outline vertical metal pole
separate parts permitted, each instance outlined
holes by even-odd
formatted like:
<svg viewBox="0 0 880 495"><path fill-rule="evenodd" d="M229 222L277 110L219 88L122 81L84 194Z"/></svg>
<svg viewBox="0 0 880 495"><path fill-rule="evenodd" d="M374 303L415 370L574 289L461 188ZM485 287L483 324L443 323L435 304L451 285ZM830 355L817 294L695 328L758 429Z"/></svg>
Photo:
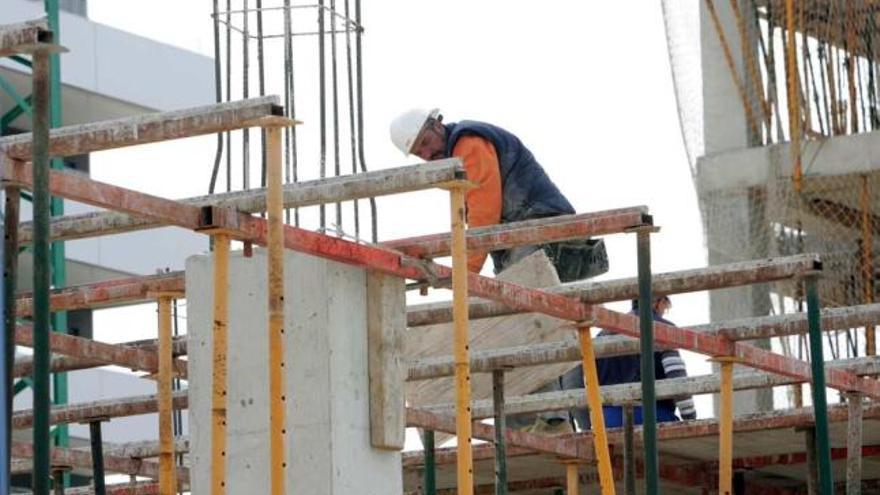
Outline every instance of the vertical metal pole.
<svg viewBox="0 0 880 495"><path fill-rule="evenodd" d="M848 406L847 453L846 482L846 495L859 495L861 491L862 467L862 394L855 392L847 394Z"/></svg>
<svg viewBox="0 0 880 495"><path fill-rule="evenodd" d="M825 494L833 493L833 477L830 451L825 378L821 323L819 312L819 304L816 275L805 277L807 297L807 305L812 373L812 387L816 432L816 455L819 471L820 493Z"/></svg>
<svg viewBox="0 0 880 495"><path fill-rule="evenodd" d="M861 186L860 201L862 239L861 246L862 250L861 254L864 303L869 304L873 302L873 277L874 279L873 257L872 253L873 249L872 225L870 209L870 198L867 174L860 177ZM865 356L871 356L876 355L876 331L874 325L866 325L865 330Z"/></svg>
<svg viewBox="0 0 880 495"><path fill-rule="evenodd" d="M172 424L172 408L173 410L171 383L173 375L172 367L171 302L173 298L165 293L158 297L159 311L158 352L158 366L159 434L160 438L159 459L160 464L159 475L159 486L161 495L172 495L176 493L176 470L174 464L174 442Z"/></svg>
<svg viewBox="0 0 880 495"><path fill-rule="evenodd" d="M212 494L220 495L225 494L226 424L227 384L227 346L228 298L228 277L230 242L229 236L224 234L215 234L214 238L214 249L213 338L212 397L212 456L211 460Z"/></svg>
<svg viewBox="0 0 880 495"><path fill-rule="evenodd" d="M285 408L286 404L284 370L284 261L282 183L281 138L281 127L270 126L266 129L267 139L267 187L268 239L269 347L270 434L270 467L271 495L285 495L285 477L286 463L284 454L286 430L285 425Z"/></svg>
<svg viewBox="0 0 880 495"><path fill-rule="evenodd" d="M57 469L52 472L53 487L53 491L54 495L64 495L64 478L65 472L61 469Z"/></svg>
<svg viewBox="0 0 880 495"><path fill-rule="evenodd" d="M819 491L819 479L816 452L815 429L812 427L805 427L803 430L805 438L805 444L807 471L807 491L808 495L816 495Z"/></svg>
<svg viewBox="0 0 880 495"><path fill-rule="evenodd" d="M469 352L468 312L467 255L465 239L465 188L454 186L451 190L452 266L454 346L455 372L456 418L456 431L458 443L457 454L457 495L473 495L473 480L471 394Z"/></svg>
<svg viewBox="0 0 880 495"><path fill-rule="evenodd" d="M12 397L12 385L7 348L10 344L7 335L14 334L14 321L12 326L7 326L5 306L7 302L5 295L7 289L4 273L4 281L0 289L0 311L3 315L0 325L0 357L3 361L0 367L0 400L3 405L2 414L0 421L0 494L7 495L10 490L10 441L11 437L10 420L12 412L6 405ZM0 255L5 261L5 251L9 248L5 241L0 247ZM0 156L0 161L4 160Z"/></svg>
<svg viewBox="0 0 880 495"><path fill-rule="evenodd" d="M746 495L746 482L745 477L743 471L738 471L733 473L733 495Z"/></svg>
<svg viewBox="0 0 880 495"><path fill-rule="evenodd" d="M800 96L796 52L796 41L794 21L794 0L785 0L785 16L788 41L785 54L786 68L788 112L789 116L792 167L795 192L799 194L801 190L803 176L801 160L800 143L801 135L800 126L801 122L800 107Z"/></svg>
<svg viewBox="0 0 880 495"><path fill-rule="evenodd" d="M653 326L650 249L650 227L637 230L637 244L640 330L642 400L643 417L644 459L644 472L647 495L655 495L659 493L659 469L656 424L656 406L655 391Z"/></svg>
<svg viewBox="0 0 880 495"><path fill-rule="evenodd" d="M13 372L15 349L14 331L16 324L16 302L15 295L17 287L18 261L18 232L20 193L19 188L9 187L5 190L3 261L4 272L3 283L3 333L2 368L3 376L2 380L3 394L2 402L3 412L2 426L4 434L0 448L2 455L0 462L1 479L0 484L0 492L8 493L10 489L11 455L11 428L12 406L14 394L13 386L14 382ZM0 161L5 159L0 155Z"/></svg>
<svg viewBox="0 0 880 495"><path fill-rule="evenodd" d="M624 466L624 486L626 495L635 495L636 464L634 446L634 418L633 405L631 403L623 405L624 450L624 456L623 460Z"/></svg>
<svg viewBox="0 0 880 495"><path fill-rule="evenodd" d="M566 462L566 495L579 495L578 462Z"/></svg>
<svg viewBox="0 0 880 495"><path fill-rule="evenodd" d="M507 495L508 491L507 484L506 443L505 433L506 429L504 387L504 376L505 370L501 369L493 370L493 403L495 435L495 495Z"/></svg>
<svg viewBox="0 0 880 495"><path fill-rule="evenodd" d="M33 235L34 275L33 285L34 357L33 386L34 417L33 434L34 464L32 488L35 495L48 495L50 490L50 435L49 431L50 395L50 352L49 348L50 314L49 300L50 280L49 224L50 218L49 171L48 139L49 135L49 61L47 52L36 52L33 57Z"/></svg>
<svg viewBox="0 0 880 495"><path fill-rule="evenodd" d="M423 490L425 495L436 495L436 470L435 447L435 435L433 430L424 430L422 434L422 439L424 455Z"/></svg>
<svg viewBox="0 0 880 495"><path fill-rule="evenodd" d="M589 325L579 325L577 329L581 350L585 392L588 405L594 440L594 447L597 460L602 495L614 495L615 487L602 406L602 399L596 364L593 344Z"/></svg>
<svg viewBox="0 0 880 495"><path fill-rule="evenodd" d="M50 128L60 127L62 123L61 67L59 53L51 53L49 57L50 71L49 75L50 93L50 111L49 118ZM52 288L66 287L66 250L64 241L51 242L50 248L51 266L50 278ZM57 405L66 405L68 401L68 382L66 373L54 373L52 377L52 391L53 395L52 404ZM53 32L53 43L60 43L60 33L59 0L43 0L50 30ZM68 333L67 312L58 312L51 315L53 332ZM62 447L69 447L68 424L57 424L55 428L55 444ZM50 216L62 216L64 212L64 199L59 197L50 197ZM50 169L60 170L64 168L63 160L55 158L50 161ZM70 476L70 471L66 470L64 474L65 486L69 486Z"/></svg>
<svg viewBox="0 0 880 495"><path fill-rule="evenodd" d="M721 366L720 407L719 430L719 495L732 495L733 469L733 384L732 379L734 363L731 359L719 358Z"/></svg>
<svg viewBox="0 0 880 495"><path fill-rule="evenodd" d="M103 448L101 420L97 419L89 422L93 478L95 495L105 495L106 491L104 473Z"/></svg>

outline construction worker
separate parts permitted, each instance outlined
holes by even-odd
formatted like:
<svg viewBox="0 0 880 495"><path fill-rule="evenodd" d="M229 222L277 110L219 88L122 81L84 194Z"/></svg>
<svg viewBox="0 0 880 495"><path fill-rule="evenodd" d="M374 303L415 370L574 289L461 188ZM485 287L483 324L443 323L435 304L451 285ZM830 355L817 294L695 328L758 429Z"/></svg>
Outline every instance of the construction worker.
<svg viewBox="0 0 880 495"><path fill-rule="evenodd" d="M469 181L477 185L466 193L467 221L469 228L576 213L574 209L552 181L527 147L513 134L497 126L483 122L467 121L445 124L438 110L412 109L398 116L390 125L391 140L405 155L414 154L427 161L455 157L462 160ZM603 273L608 270L607 256L601 240L586 240L556 243L539 246L526 246L490 252L496 273L542 248L554 265L561 282L583 279ZM527 417L511 417L508 423L511 428L528 427L539 433L556 433L571 429L568 413L563 411ZM487 256L487 252L471 252L468 258L468 270L475 273L480 271ZM561 390L561 377L534 392Z"/></svg>
<svg viewBox="0 0 880 495"><path fill-rule="evenodd" d="M600 385L611 385L641 382L640 354L627 355L596 359L597 372ZM674 399L664 399L656 401L656 417L658 422L666 422L696 419L696 413L692 397L688 395ZM685 364L678 350L655 351L655 379L687 377L687 373ZM663 317L672 305L668 296L661 296L654 299L652 309L654 321L674 326L674 324ZM623 408L619 406L602 406L606 427L618 427L623 425ZM564 376L564 385L570 389L575 384L582 387L583 381L582 371L580 367ZM581 430L589 429L590 425L587 409L575 409L572 414ZM642 424L642 408L636 405L633 412L635 424ZM633 300L631 314L638 314L638 300ZM597 338L614 335L612 331L602 330ZM676 416L676 407L680 414Z"/></svg>
<svg viewBox="0 0 880 495"><path fill-rule="evenodd" d="M444 124L438 109L430 110L414 109L401 114L390 125L391 140L405 155L414 154L427 161L453 157L461 158L469 180L477 185L466 194L468 228L576 213L574 209L547 175L528 148L512 133L488 123L472 121ZM496 273L543 247L557 269L561 282L576 280L607 272L607 259L602 241L591 240L582 242L556 243L546 246L529 246L491 252ZM479 272L487 256L487 252L471 252L468 259L469 272Z"/></svg>

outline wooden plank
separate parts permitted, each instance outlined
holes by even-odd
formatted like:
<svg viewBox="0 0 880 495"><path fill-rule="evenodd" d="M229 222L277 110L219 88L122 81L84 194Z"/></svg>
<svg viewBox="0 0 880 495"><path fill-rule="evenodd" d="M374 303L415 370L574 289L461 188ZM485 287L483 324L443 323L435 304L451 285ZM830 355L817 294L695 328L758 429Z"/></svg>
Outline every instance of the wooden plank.
<svg viewBox="0 0 880 495"><path fill-rule="evenodd" d="M531 413L588 406L583 389L568 390L507 397L505 406L508 414ZM700 375L691 377L656 380L656 395L658 399L669 399L690 395L718 393L720 389L718 377L714 375ZM742 390L803 383L801 380L759 371L749 370L733 375L733 389ZM846 370L857 375L880 375L880 357L863 357L844 360L826 362L827 369ZM601 391L603 404L625 404L641 400L641 389L639 383L602 386ZM472 406L474 419L485 419L493 416L492 401L483 399L473 401ZM451 414L454 406L450 403L420 406L421 409L439 414Z"/></svg>
<svg viewBox="0 0 880 495"><path fill-rule="evenodd" d="M484 319L470 323L470 349L476 352L503 347L569 340L577 345L574 330L566 321L538 314L521 314L497 318ZM436 357L450 354L452 349L452 332L450 324L443 324L412 328L406 333L404 351L407 359ZM559 283L555 270L543 252L538 251L498 275L498 279L531 287L551 286ZM512 370L506 378L506 393L511 396L523 395L529 393L574 367L576 363L564 362L545 366ZM453 381L447 378L407 382L406 389L407 402L414 407L453 401ZM472 396L475 400L492 399L491 375L485 374L471 376Z"/></svg>
<svg viewBox="0 0 880 495"><path fill-rule="evenodd" d="M368 271L367 278L368 349L370 424L371 446L382 449L400 450L404 448L406 422L404 392L405 365L402 358L405 327L405 281L400 278L376 272Z"/></svg>
<svg viewBox="0 0 880 495"><path fill-rule="evenodd" d="M551 363L581 360L581 352L577 342L564 340L555 342L538 343L502 348L476 351L472 354L471 365L472 372L486 373L498 368L533 366ZM690 327L694 332L710 335L722 335L732 341L748 340L806 333L806 314L781 315L733 320ZM880 320L880 303L849 307L824 309L821 313L823 331L831 331L862 327ZM454 363L449 355L414 359L408 363L408 380L420 380L452 375ZM639 353L639 341L631 337L614 335L595 339L596 357L608 357Z"/></svg>

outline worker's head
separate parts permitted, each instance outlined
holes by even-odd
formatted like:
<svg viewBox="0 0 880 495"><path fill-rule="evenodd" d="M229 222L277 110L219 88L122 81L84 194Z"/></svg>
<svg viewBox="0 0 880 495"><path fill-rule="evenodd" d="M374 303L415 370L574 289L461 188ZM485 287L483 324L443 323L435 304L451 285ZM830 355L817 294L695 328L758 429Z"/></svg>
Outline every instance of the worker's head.
<svg viewBox="0 0 880 495"><path fill-rule="evenodd" d="M400 115L391 122L390 129L391 139L395 146L401 150L405 155L414 154L427 161L445 158L446 138L446 130L442 123L442 116L437 108L430 111L422 109L412 109Z"/></svg>
<svg viewBox="0 0 880 495"><path fill-rule="evenodd" d="M654 297L652 308L655 314L662 316L671 308L671 301L668 296L664 295L662 296ZM639 307L639 303L638 299L632 299L632 311L638 311Z"/></svg>

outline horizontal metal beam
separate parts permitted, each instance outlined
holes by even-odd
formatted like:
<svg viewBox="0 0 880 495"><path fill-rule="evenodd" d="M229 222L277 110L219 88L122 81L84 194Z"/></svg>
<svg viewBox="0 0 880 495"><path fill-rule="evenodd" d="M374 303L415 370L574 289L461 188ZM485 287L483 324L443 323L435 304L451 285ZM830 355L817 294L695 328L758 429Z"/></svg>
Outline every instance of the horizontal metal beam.
<svg viewBox="0 0 880 495"><path fill-rule="evenodd" d="M141 415L154 413L158 411L157 399L155 394L123 398L104 400L53 407L50 414L50 424L65 424L86 422L95 418L111 418ZM33 423L33 410L24 410L13 413L12 425L13 429L23 429L30 428ZM182 410L188 408L188 399L187 390L173 392L173 408Z"/></svg>
<svg viewBox="0 0 880 495"><path fill-rule="evenodd" d="M578 362L582 359L579 342L574 341L558 341L503 348L475 351L471 353L471 372L490 372L495 369L523 367L564 362ZM724 337L732 341L759 339L807 333L807 320L805 314L792 314L732 320L689 327L695 332ZM880 303L839 308L826 308L821 311L822 330L829 331L856 328L874 324L880 320ZM435 356L426 358L413 359L408 364L408 380L420 380L452 376L454 372L454 360L449 356ZM607 357L636 354L640 353L640 342L632 337L614 335L596 338L594 342L596 357Z"/></svg>
<svg viewBox="0 0 880 495"><path fill-rule="evenodd" d="M534 394L506 398L505 411L509 414L517 414L559 410L587 406L583 388ZM719 377L712 375L701 375L688 377L656 380L656 399L671 399L684 396L718 393L720 389ZM733 386L735 390L744 390L802 383L806 381L764 372L750 370L734 375ZM641 401L641 388L639 383L629 383L601 387L602 403L606 405L617 405ZM880 357L864 357L826 363L826 371L832 369L845 370L858 375L880 375ZM485 419L493 416L492 400L473 400L472 405L472 414L475 419ZM454 404L439 404L430 406L420 406L420 409L440 414L451 414L454 410Z"/></svg>
<svg viewBox="0 0 880 495"><path fill-rule="evenodd" d="M60 355L56 355L51 358L50 369L51 372L65 372L86 369L103 366L108 363L93 359L72 357ZM30 375L33 371L33 358L29 356L25 356L17 359L13 368L13 377L21 377ZM156 352L157 348L156 341L152 340L150 341L139 341L116 344L112 345L131 347L148 351ZM174 356L179 356L187 354L187 343L185 335L175 338L172 344L172 352ZM177 367L176 371L183 378L187 377L186 370L182 370Z"/></svg>
<svg viewBox="0 0 880 495"><path fill-rule="evenodd" d="M698 332L688 328L677 327L660 322L654 322L654 335L657 345L689 350L715 357L733 356L739 359L742 364L761 370L806 381L810 380L812 375L809 364L803 361L767 351L748 344L737 343L720 336ZM638 318L630 314L624 314L608 310L600 306L593 306L594 326L632 337L639 337ZM875 399L880 399L880 381L862 378L841 370L829 369L826 376L828 386L841 391L858 391Z"/></svg>
<svg viewBox="0 0 880 495"><path fill-rule="evenodd" d="M110 344L75 336L55 332L51 332L49 336L51 352L99 362L103 365L116 365L135 371L154 373L158 372L158 360L157 351L134 347ZM20 346L33 347L33 328L28 325L17 325L15 332L15 343ZM175 358L173 366L175 373L184 379L187 375L187 362Z"/></svg>
<svg viewBox="0 0 880 495"><path fill-rule="evenodd" d="M811 426L814 420L812 408L800 408L753 414L734 419L734 432L741 433L778 429L788 429ZM714 419L707 419L670 423L658 424L658 439L669 440L718 436L718 422ZM593 436L590 431L564 435L548 438L561 440L576 439L578 446L576 452L589 452L592 447ZM848 413L847 405L834 405L829 407L829 422L846 422ZM438 449L434 456L441 464L455 462L455 447ZM424 415L421 421L413 422L407 425L428 428L442 426L442 422L436 419L438 415ZM863 419L880 419L880 404L866 404L863 408ZM608 433L608 440L611 444L622 445L624 433L622 428L609 428ZM490 445L474 446L475 455L481 458L490 458L492 450ZM405 456L406 464L411 467L420 465L420 453L413 452ZM641 426L636 426L636 436L641 434ZM414 410L408 407L408 416ZM566 444L566 449L571 449L570 445ZM523 455L523 451L519 451L518 455Z"/></svg>
<svg viewBox="0 0 880 495"><path fill-rule="evenodd" d="M800 255L749 261L657 274L652 276L652 293L659 295L668 295L770 282L794 278L821 267L818 256L813 254ZM542 289L548 292L578 298L583 302L592 304L633 299L638 296L638 285L636 277L598 282L590 281L571 282L554 287ZM412 327L452 322L452 311L450 302L441 302L409 306L407 312L407 325ZM474 319L503 316L519 312L493 301L472 301L469 306L469 318Z"/></svg>
<svg viewBox="0 0 880 495"><path fill-rule="evenodd" d="M409 166L365 172L358 174L287 184L283 185L283 201L286 208L303 207L428 189L459 178L463 172L460 159L452 158ZM50 235L53 240L68 240L135 231L158 227L164 225L155 220L113 211L104 211L54 218L50 225ZM210 205L235 209L247 213L265 212L265 188L195 197L179 200L184 204L201 207ZM32 241L32 222L22 222L19 232L19 242L26 245Z"/></svg>
<svg viewBox="0 0 880 495"><path fill-rule="evenodd" d="M31 53L36 50L41 48L45 48L45 44L53 42L52 32L49 28L47 19L41 18L42 19L33 20L20 23L0 25L0 57L5 57L16 54Z"/></svg>
<svg viewBox="0 0 880 495"><path fill-rule="evenodd" d="M154 479L158 478L158 463L150 461L145 461L138 459L114 457L104 455L104 466L106 471L146 477ZM52 447L51 452L51 459L53 464L69 466L76 468L91 468L92 464L90 452L81 450L57 447ZM33 459L33 447L30 443L13 442L11 453L12 457L16 458ZM189 469L184 467L177 467L177 475L179 480L184 483L189 484Z"/></svg>
<svg viewBox="0 0 880 495"><path fill-rule="evenodd" d="M185 138L257 126L255 120L263 117L284 114L276 95L166 112L140 115L112 120L51 129L48 155L55 157L73 156L93 152L174 139ZM0 148L11 158L22 161L31 160L31 132L0 138Z"/></svg>
<svg viewBox="0 0 880 495"><path fill-rule="evenodd" d="M178 226L192 230L198 229L201 224L201 208L191 205L185 205L179 202L96 181L81 173L53 170L49 175L49 190L53 195L104 208L108 208L143 217L166 222L170 225ZM25 188L33 188L32 166L29 162L9 160L2 164L2 181Z"/></svg>
<svg viewBox="0 0 880 495"><path fill-rule="evenodd" d="M81 309L115 305L140 303L149 300L148 294L152 292L175 291L185 291L184 272L172 272L164 274L112 280L54 290L51 295L50 307L54 311ZM459 167L451 161L437 162L431 167L420 172L429 178L422 184L442 179L446 181L447 177L456 175ZM30 294L18 295L17 313L22 316L30 316L32 312L32 300ZM247 204L234 202L221 202L220 206L237 208L247 212ZM355 181L350 183L340 183L340 190L356 190L359 182ZM399 175L391 174L395 177L410 177L403 181L417 182L409 173ZM78 233L66 232L61 236L65 239L76 238ZM468 234L479 236L482 229L471 229ZM96 219L106 215L118 215L114 212L95 214ZM507 225L514 229L521 228L522 223L512 223ZM103 220L92 226L100 230ZM493 232L505 232L497 227L493 227ZM21 231L21 238L27 237L27 231ZM395 182L392 180L386 181L377 178L377 182ZM201 205L199 201L194 200L191 205ZM407 241L410 246L418 245L413 241ZM125 222L121 228L127 229L129 224ZM113 220L111 227L116 229L117 224ZM303 194L307 196L311 194L303 190ZM122 215L125 219L134 217ZM246 202L252 202L252 198ZM143 220L148 223L152 221Z"/></svg>
<svg viewBox="0 0 880 495"><path fill-rule="evenodd" d="M132 483L119 483L105 486L105 495L162 495L159 487L159 483L150 481L140 481ZM64 495L92 495L95 493L92 487L65 488ZM183 491L189 492L189 485L178 481L178 488Z"/></svg>
<svg viewBox="0 0 880 495"><path fill-rule="evenodd" d="M284 226L285 248L410 279L425 279L436 285L451 277L451 269L446 266L410 257L385 249L356 243L290 226ZM577 300L544 291L523 287L470 273L468 277L469 294L505 304L514 309L540 313L575 322L591 321L593 325L634 337L638 336L637 318L631 315L613 312L599 306L589 306ZM51 193L118 210L130 211L165 222L194 230L201 228L201 216L192 214L198 208L116 187L58 172L50 174ZM691 330L654 322L655 339L658 344L682 348L714 356L735 356L749 366L788 376L807 379L810 375L809 366L804 362L752 347L733 343L722 337L702 335ZM250 240L259 245L266 245L268 227L266 220L230 210L215 211L211 226L233 232L237 238ZM845 391L858 391L873 398L880 398L880 383L861 379L848 373L831 370L826 380L830 387ZM15 182L25 181L27 168L18 164L6 169L15 172Z"/></svg>
<svg viewBox="0 0 880 495"><path fill-rule="evenodd" d="M547 436L506 429L505 438L508 446L527 448L537 452L547 453L567 458L591 459L592 452L578 448L577 439L572 436ZM440 415L419 409L407 408L406 413L407 427L416 427L455 434L455 416ZM490 442L494 440L495 430L493 426L475 422L473 426L472 437Z"/></svg>
<svg viewBox="0 0 880 495"><path fill-rule="evenodd" d="M150 293L167 292L183 292L185 288L185 279L182 271L149 276L124 278L105 281L53 290L50 294L50 307L52 311L68 311L78 309L96 308L124 304L135 304L154 300ZM17 296L17 314L21 317L28 317L32 315L33 309L32 295L28 293Z"/></svg>
<svg viewBox="0 0 880 495"><path fill-rule="evenodd" d="M159 451L159 441L142 441L119 444L104 444L103 454L110 457L122 459L145 459L158 457ZM31 459L19 458L14 461L12 468L13 474L21 474L31 472L33 464ZM183 436L174 439L174 451L179 454L184 453L188 453L190 448L188 437ZM72 450L89 453L90 451L90 446L73 448Z"/></svg>
<svg viewBox="0 0 880 495"><path fill-rule="evenodd" d="M811 407L803 408L773 411L742 416L734 419L734 431L743 433L776 429L786 429L797 428L814 425L814 413ZM658 424L658 440L672 440L682 438L697 438L718 435L718 422L714 419ZM848 405L843 404L828 406L828 417L830 422L839 422L846 421L848 417ZM880 419L880 403L867 403L863 409L863 419ZM623 440L623 432L621 428L609 429L609 443L622 444ZM591 447L592 435L588 431L577 434L586 447ZM637 435L642 427L637 427Z"/></svg>
<svg viewBox="0 0 880 495"><path fill-rule="evenodd" d="M467 235L467 244L468 250L478 251L504 249L516 246L538 244L619 233L638 225L650 224L652 220L644 206L630 208L544 218L469 229ZM383 246L402 252L410 256L429 258L447 256L451 251L451 236L448 232L384 242Z"/></svg>

